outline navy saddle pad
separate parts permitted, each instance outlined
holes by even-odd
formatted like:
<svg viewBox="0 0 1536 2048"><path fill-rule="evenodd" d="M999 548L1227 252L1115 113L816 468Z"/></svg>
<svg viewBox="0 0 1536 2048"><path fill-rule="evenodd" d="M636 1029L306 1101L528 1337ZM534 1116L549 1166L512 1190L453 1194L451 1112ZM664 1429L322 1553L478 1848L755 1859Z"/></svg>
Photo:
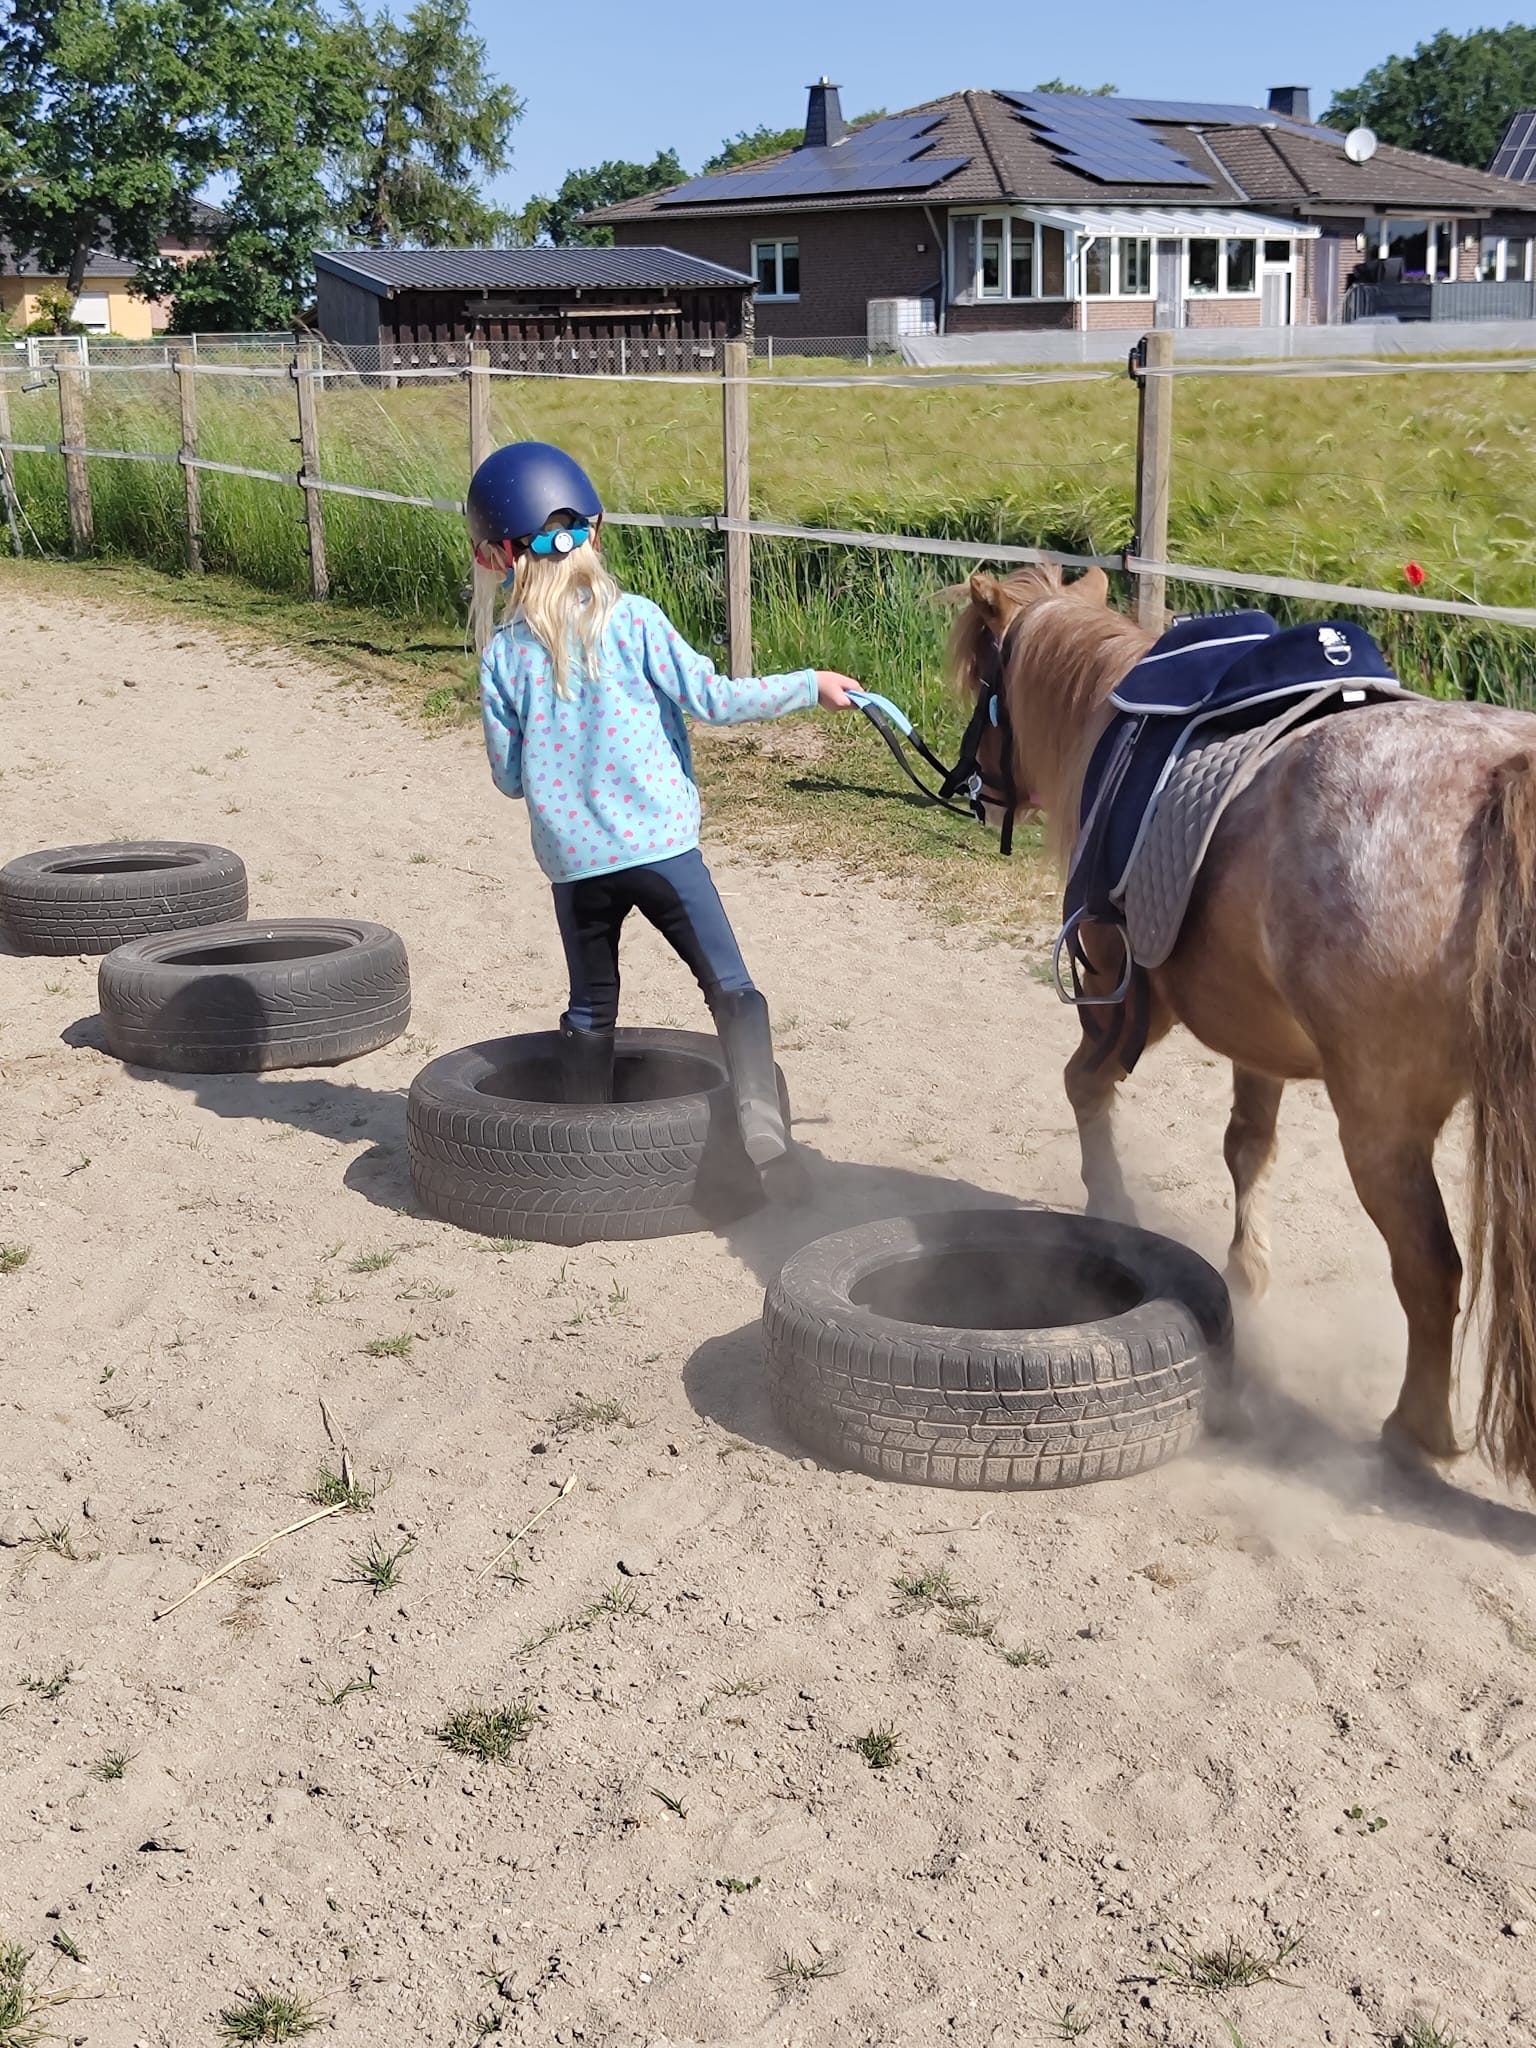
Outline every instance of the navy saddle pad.
<svg viewBox="0 0 1536 2048"><path fill-rule="evenodd" d="M1118 897L1143 818L1175 761L1195 739L1265 724L1299 699L1332 689L1338 707L1400 694L1401 688L1376 643L1364 629L1346 621L1281 628L1268 613L1246 611L1183 619L1170 628L1111 695L1114 716L1095 750L1085 779L1079 836L1067 882L1065 912L1096 921L1119 923Z"/></svg>

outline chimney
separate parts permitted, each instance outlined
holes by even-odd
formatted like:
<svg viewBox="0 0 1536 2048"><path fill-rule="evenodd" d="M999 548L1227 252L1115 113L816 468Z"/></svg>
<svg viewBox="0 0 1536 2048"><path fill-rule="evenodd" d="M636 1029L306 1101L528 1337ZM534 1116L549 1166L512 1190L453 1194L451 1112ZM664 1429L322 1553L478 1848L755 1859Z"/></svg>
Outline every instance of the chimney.
<svg viewBox="0 0 1536 2048"><path fill-rule="evenodd" d="M1272 112L1305 124L1310 124L1310 87L1293 85L1270 88L1267 108Z"/></svg>
<svg viewBox="0 0 1536 2048"><path fill-rule="evenodd" d="M810 87L803 145L806 149L832 146L843 141L847 133L840 107L839 87L824 76Z"/></svg>

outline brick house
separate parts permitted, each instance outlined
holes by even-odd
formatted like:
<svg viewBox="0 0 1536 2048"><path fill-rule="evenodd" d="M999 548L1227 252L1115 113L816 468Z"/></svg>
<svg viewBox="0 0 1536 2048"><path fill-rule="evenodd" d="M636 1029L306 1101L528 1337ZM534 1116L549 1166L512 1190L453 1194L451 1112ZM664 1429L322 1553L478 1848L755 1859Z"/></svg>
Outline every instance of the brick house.
<svg viewBox="0 0 1536 2048"><path fill-rule="evenodd" d="M960 91L851 131L843 124L838 87L824 80L811 88L804 142L795 150L604 209L588 218L611 227L618 245L659 240L757 277L756 332L786 338L866 336L884 321L903 331L1249 326L1327 323L1344 317L1350 281L1536 284L1536 193L1510 180L1355 137L1313 123L1305 87L1274 88L1265 108L997 90Z"/></svg>

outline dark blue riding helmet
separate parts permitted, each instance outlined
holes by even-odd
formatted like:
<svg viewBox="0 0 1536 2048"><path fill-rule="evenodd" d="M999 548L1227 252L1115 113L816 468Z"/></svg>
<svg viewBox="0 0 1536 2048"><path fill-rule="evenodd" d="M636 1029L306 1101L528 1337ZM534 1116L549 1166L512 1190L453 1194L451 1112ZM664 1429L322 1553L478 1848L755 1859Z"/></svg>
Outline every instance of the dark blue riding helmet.
<svg viewBox="0 0 1536 2048"><path fill-rule="evenodd" d="M526 441L502 446L477 467L466 495L466 518L474 544L530 540L557 514L568 513L583 521L599 518L604 508L589 477L570 455L549 443Z"/></svg>

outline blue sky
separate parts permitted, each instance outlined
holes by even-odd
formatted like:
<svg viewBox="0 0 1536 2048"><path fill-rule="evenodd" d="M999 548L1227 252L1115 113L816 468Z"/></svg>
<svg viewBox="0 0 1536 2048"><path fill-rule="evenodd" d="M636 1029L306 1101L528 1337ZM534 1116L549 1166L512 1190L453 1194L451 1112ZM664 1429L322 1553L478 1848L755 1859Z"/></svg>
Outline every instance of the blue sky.
<svg viewBox="0 0 1536 2048"><path fill-rule="evenodd" d="M1176 0L1151 8L1142 0L1104 0L1075 7L950 9L929 0L772 0L755 7L700 7L671 0L562 0L539 7L475 0L474 14L497 71L527 102L511 170L496 186L497 197L512 205L556 186L566 170L614 157L647 159L670 144L694 170L725 136L764 123L783 127L803 119L806 83L825 72L842 86L845 111L903 107L966 86L1028 87L1055 75L1086 85L1110 82L1134 96L1261 102L1271 83L1309 84L1315 110L1389 54L1404 53L1439 30L1503 25L1513 0L1490 12L1444 0L1297 0L1259 7L1232 0Z"/></svg>

